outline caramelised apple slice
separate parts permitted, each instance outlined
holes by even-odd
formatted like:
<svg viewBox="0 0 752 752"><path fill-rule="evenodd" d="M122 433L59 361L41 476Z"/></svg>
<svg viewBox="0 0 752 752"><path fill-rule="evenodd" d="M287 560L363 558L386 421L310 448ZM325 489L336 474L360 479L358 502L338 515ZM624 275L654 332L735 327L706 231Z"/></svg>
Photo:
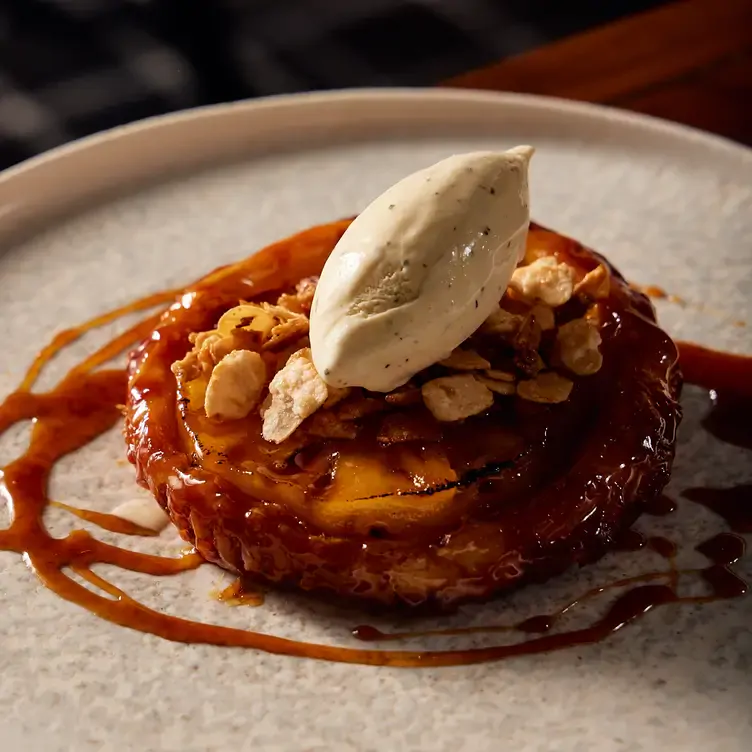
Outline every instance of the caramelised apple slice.
<svg viewBox="0 0 752 752"><path fill-rule="evenodd" d="M332 470L332 482L320 498L312 503L312 522L329 534L385 536L404 535L413 526L446 524L457 520L459 507L455 502L457 475L439 448L411 447L408 442L403 446L385 447L377 453L362 451L343 451L338 454Z"/></svg>

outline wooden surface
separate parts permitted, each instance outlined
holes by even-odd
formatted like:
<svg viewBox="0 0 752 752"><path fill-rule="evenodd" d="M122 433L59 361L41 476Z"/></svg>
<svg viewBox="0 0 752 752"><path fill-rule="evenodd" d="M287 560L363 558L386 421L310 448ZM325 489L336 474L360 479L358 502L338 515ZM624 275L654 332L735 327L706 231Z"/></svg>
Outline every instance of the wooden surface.
<svg viewBox="0 0 752 752"><path fill-rule="evenodd" d="M533 93L606 104L661 117L696 127L752 145L752 0L683 0L634 16L462 75L446 82L447 86Z"/></svg>

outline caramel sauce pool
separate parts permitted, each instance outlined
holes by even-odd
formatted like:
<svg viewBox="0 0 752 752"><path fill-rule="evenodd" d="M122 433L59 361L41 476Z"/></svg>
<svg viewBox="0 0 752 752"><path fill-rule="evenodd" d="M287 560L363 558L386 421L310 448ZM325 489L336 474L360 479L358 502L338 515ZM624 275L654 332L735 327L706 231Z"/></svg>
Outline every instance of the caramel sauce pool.
<svg viewBox="0 0 752 752"><path fill-rule="evenodd" d="M163 614L145 606L91 570L92 564L103 563L154 576L172 575L201 566L203 560L194 552L175 558L147 555L104 543L80 529L58 539L51 536L43 524L43 513L50 503L113 532L142 536L150 532L107 514L74 508L47 498L50 474L58 459L87 445L120 421L127 381L125 370L96 370L141 340L153 329L159 315L149 316L75 366L51 392L37 393L30 391L46 362L88 331L129 313L162 305L174 299L174 290L148 297L57 335L38 355L18 388L0 407L0 434L25 419L34 421L29 448L3 469L0 490L8 501L12 524L0 533L0 549L21 554L42 583L53 592L111 622L175 641L252 648L272 653L357 664L420 667L464 665L544 652L599 641L657 606L670 603L696 603L738 597L746 592L746 585L730 568L745 552L744 540L736 533L752 532L751 485L720 489L688 489L685 496L709 507L727 521L733 532L720 534L696 547L710 561L707 567L694 571L711 586L709 596L681 597L676 592L675 544L664 538L644 538L636 533L627 534L621 546L630 550L649 547L665 558L669 565L666 569L622 580L591 590L554 613L537 616L516 625L386 634L368 626L357 627L352 634L363 641L392 640L425 635L517 631L536 636L517 644L453 651L423 651L354 649L306 643L248 631L204 624ZM685 343L680 345L681 363L687 381L714 390L717 404L703 426L720 440L752 449L752 358L728 355ZM608 590L628 588L617 596L604 616L587 628L548 634L557 621L573 607ZM673 511L674 502L662 496L645 511L662 516ZM222 597L253 602L253 596L231 586ZM69 577L65 570L73 571L103 593L92 592Z"/></svg>

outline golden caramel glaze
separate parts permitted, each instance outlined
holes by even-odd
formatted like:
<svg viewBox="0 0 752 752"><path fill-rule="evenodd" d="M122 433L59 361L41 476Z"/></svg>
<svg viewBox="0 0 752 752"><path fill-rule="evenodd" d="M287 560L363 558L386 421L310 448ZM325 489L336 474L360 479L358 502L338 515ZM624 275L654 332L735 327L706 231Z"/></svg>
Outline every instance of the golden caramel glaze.
<svg viewBox="0 0 752 752"><path fill-rule="evenodd" d="M237 421L215 422L191 408L187 396L179 393L170 366L190 349L188 334L213 328L220 315L240 301L272 301L302 278L317 274L349 222L343 221L302 232L236 264L218 269L181 295L130 360L125 428L129 459L136 465L139 482L150 489L182 534L208 560L240 574L249 574L276 583L386 603L449 605L468 598L486 597L529 580L543 580L573 565L596 560L668 482L680 409L677 402L680 386L676 344L657 326L649 299L629 287L613 268L609 297L598 302L604 366L596 375L576 379L571 398L563 404L547 405L501 399L487 412L447 426L438 423L420 407L411 416L425 428L426 439L389 448L379 443L377 426L365 421L356 439L322 440L314 449L280 460L280 449L260 440L258 415ZM527 260L550 254L576 268L577 280L605 260L574 241L534 225L528 239ZM573 299L560 315L582 315ZM385 473L399 480L385 489L379 484ZM319 483L321 464L327 468L325 488ZM404 473L406 454L412 457L412 471ZM494 351L481 352L493 362ZM400 462L400 473L389 469Z"/></svg>
<svg viewBox="0 0 752 752"><path fill-rule="evenodd" d="M45 586L61 597L84 607L104 618L123 625L152 622L161 616L133 600L89 569L95 564L104 563L128 570L156 576L172 575L201 566L202 560L195 552L176 558L151 556L104 543L82 530L75 530L62 538L51 537L43 522L45 507L54 504L103 528L128 535L141 535L147 532L133 524L108 514L77 509L48 499L48 485L52 470L61 458L85 446L118 423L122 416L120 409L127 389L127 375L122 369L95 370L149 334L158 322L159 315L151 315L119 335L72 368L54 389L45 393L32 392L35 381L48 361L87 332L127 314L160 305L174 299L174 291L165 291L147 297L93 319L80 326L60 332L39 354L28 370L18 390L10 394L0 406L0 436L17 422L34 420L29 445L25 452L4 467L0 475L0 492L9 502L11 521L8 528L0 531L0 550L22 553L27 564ZM66 567L112 597L91 591L66 574Z"/></svg>
<svg viewBox="0 0 752 752"><path fill-rule="evenodd" d="M665 538L646 538L626 528L614 541L615 549L654 549L670 560L669 568L610 583L587 592L552 613L535 615L521 623L452 629L451 634L516 630L537 636L517 644L448 651L363 650L308 643L183 619L149 609L90 569L93 564L104 563L154 576L172 575L199 566L204 559L193 553L177 558L146 555L105 543L79 530L59 539L50 535L42 520L45 508L52 503L106 530L133 535L149 533L119 518L51 501L47 496L49 476L60 457L80 449L117 423L127 387L127 374L121 370L96 370L103 364L153 331L160 317L150 315L76 365L53 390L42 394L30 391L40 371L51 357L90 330L126 314L172 301L176 294L168 291L145 298L58 334L39 354L18 389L0 405L0 435L21 420L35 420L29 447L1 470L0 491L9 504L10 526L0 532L0 550L19 553L46 588L107 621L175 641L250 648L279 654L350 663L407 667L454 666L545 652L602 640L654 607L665 604L696 603L737 597L746 593L746 584L733 572L732 565L744 555L745 541L737 534L752 531L752 507L748 504L750 484L684 490L684 494L724 517L733 533L721 533L696 546L709 562L703 569L681 572L675 568L673 543ZM679 343L681 365L688 381L710 388L714 405L703 421L703 428L720 441L752 450L752 358L726 354L687 343ZM546 634L561 616L582 602L625 585L603 617L581 629ZM699 574L710 588L708 596L680 596L675 589L679 574ZM675 511L676 503L667 496L643 496L641 507L647 514L665 516ZM384 634L366 625L354 629L354 635L363 640L392 640L412 636L408 633ZM66 573L67 568L85 579L94 589L85 588ZM224 594L231 596L246 587L240 581ZM636 307L644 309L644 301L635 300Z"/></svg>

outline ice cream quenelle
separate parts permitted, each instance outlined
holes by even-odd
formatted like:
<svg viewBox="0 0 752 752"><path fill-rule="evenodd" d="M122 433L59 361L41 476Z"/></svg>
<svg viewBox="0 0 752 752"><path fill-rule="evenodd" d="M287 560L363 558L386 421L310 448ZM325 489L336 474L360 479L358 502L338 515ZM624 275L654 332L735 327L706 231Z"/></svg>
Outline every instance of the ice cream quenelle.
<svg viewBox="0 0 752 752"><path fill-rule="evenodd" d="M529 220L528 165L534 149L526 145L503 152L476 152L452 156L401 180L372 202L349 226L324 266L315 295L310 318L310 338L314 366L328 384L338 387L359 386L373 391L388 392L407 382L415 373L444 358L473 333L494 310L524 252Z"/></svg>

